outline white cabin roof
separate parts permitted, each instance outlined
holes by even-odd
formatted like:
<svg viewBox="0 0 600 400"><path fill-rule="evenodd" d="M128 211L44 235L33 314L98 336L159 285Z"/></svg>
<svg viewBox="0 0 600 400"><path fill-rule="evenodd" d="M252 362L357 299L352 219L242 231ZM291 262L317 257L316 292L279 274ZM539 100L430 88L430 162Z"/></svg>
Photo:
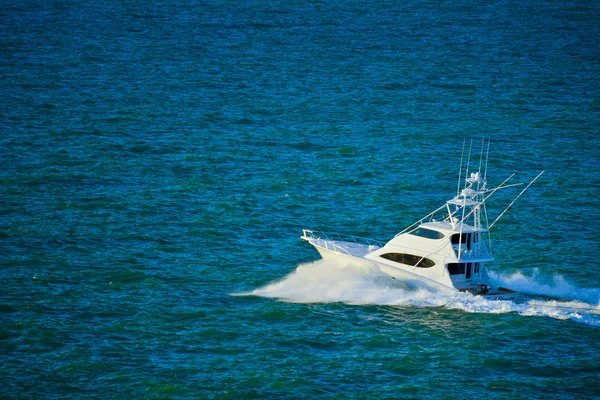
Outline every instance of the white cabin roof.
<svg viewBox="0 0 600 400"><path fill-rule="evenodd" d="M453 227L451 223L445 222L433 221L435 222L427 222L420 225L420 227L435 230L441 232L445 234L454 233L461 233L484 232L488 230L484 229L476 229L475 227L465 224L457 224Z"/></svg>

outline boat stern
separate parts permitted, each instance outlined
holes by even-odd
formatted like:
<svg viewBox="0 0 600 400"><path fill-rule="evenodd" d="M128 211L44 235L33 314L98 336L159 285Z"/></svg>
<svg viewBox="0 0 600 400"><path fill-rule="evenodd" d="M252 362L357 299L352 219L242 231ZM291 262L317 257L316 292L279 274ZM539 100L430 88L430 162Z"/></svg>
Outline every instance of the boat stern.
<svg viewBox="0 0 600 400"><path fill-rule="evenodd" d="M464 288L457 288L461 292L467 292L472 294L476 296L480 296L491 299L509 299L513 298L518 295L518 292L507 288L501 287L494 287L490 285L481 283L483 284L471 284L470 287Z"/></svg>

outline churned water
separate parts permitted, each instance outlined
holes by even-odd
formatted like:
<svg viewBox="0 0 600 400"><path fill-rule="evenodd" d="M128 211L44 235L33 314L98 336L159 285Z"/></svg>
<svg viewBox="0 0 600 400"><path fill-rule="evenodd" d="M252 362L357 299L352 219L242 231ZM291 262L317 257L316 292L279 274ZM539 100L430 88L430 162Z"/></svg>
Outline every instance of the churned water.
<svg viewBox="0 0 600 400"><path fill-rule="evenodd" d="M0 7L0 375L2 398L305 398L371 399L376 398L529 398L576 399L600 397L600 231L598 227L600 198L600 6L590 1L319 1L61 1L4 2ZM333 231L387 240L455 194L463 139L474 138L474 154L478 154L482 136L491 138L488 178L495 185L516 171L515 180L526 182L546 171L491 230L496 261L488 266L498 282L527 294L527 298L500 301L401 289L375 271L321 261L315 249L299 239L302 228ZM501 191L487 208L494 219L521 189Z"/></svg>

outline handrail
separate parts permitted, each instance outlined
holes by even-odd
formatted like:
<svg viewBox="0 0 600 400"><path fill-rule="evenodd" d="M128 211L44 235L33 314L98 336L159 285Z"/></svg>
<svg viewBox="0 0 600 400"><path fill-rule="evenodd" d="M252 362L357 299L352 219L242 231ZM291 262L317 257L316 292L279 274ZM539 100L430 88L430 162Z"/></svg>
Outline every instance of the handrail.
<svg viewBox="0 0 600 400"><path fill-rule="evenodd" d="M428 218L432 218L435 214L445 207L446 207L446 203L437 209L420 219L403 230L395 235L395 237L397 237L405 233L410 230L414 227L422 224L424 220Z"/></svg>
<svg viewBox="0 0 600 400"><path fill-rule="evenodd" d="M339 249L346 253L351 254L346 249L336 244L335 242L352 242L358 245L365 246L371 246L375 245L381 247L385 246L383 242L379 240L363 237L338 233L326 232L303 229L303 234L302 239L307 240L319 240L325 242L325 247L329 248L328 245L331 245L335 249Z"/></svg>

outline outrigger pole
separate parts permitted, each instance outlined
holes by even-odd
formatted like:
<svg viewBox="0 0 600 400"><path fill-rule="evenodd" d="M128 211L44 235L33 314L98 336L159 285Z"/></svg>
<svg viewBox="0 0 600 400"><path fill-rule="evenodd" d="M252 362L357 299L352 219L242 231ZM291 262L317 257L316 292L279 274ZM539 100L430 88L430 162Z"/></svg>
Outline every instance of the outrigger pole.
<svg viewBox="0 0 600 400"><path fill-rule="evenodd" d="M489 156L489 151L491 139L488 139L488 143L486 155L485 169L484 176L484 181L486 181L487 173L488 160Z"/></svg>
<svg viewBox="0 0 600 400"><path fill-rule="evenodd" d="M466 138L463 139L463 144L461 156L461 161L459 169L459 173L457 189L457 197L459 196L460 192L461 181L462 173L462 167L464 155L464 151L466 142Z"/></svg>
<svg viewBox="0 0 600 400"><path fill-rule="evenodd" d="M505 213L516 201L542 174L546 171L541 171L518 195L504 210L492 223L493 224L489 225L488 230L492 228L493 226Z"/></svg>
<svg viewBox="0 0 600 400"><path fill-rule="evenodd" d="M471 139L470 144L468 158L466 167L466 171L465 176L468 177L469 175L469 168L471 155L472 145L472 141ZM467 182L465 179L464 188L467 188Z"/></svg>
<svg viewBox="0 0 600 400"><path fill-rule="evenodd" d="M481 151L480 156L480 160L478 172L481 173L482 164L483 158L484 147L485 141L486 137L482 138ZM477 186L477 190L479 191L480 189L481 181L478 181ZM486 169L487 167L487 158L486 160ZM485 178L483 181L485 185ZM486 174L487 170L483 173Z"/></svg>

